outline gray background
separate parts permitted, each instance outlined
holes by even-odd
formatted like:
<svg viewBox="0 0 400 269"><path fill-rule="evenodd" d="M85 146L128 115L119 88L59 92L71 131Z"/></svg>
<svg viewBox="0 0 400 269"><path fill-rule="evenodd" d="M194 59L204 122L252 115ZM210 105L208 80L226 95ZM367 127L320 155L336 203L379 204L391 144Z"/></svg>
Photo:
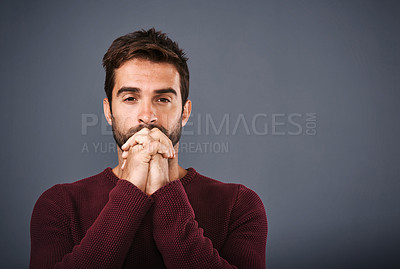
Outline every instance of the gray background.
<svg viewBox="0 0 400 269"><path fill-rule="evenodd" d="M29 261L29 222L34 203L42 192L57 183L70 182L98 173L108 166L116 165L116 155L108 145L113 142L109 127L102 131L102 107L104 71L101 66L101 59L107 48L116 37L141 28L155 27L166 32L184 48L190 58L191 84L190 98L193 102L193 120L181 141L186 143L228 145L226 152L206 152L193 149L180 153L181 164L185 167L193 167L203 174L227 182L240 182L256 191L264 202L269 222L267 250L267 264L269 268L393 268L400 265L398 256L400 235L399 192L399 33L399 2L393 1L82 1L27 1L2 1L0 5L1 114L1 184L0 261L3 268L26 268ZM84 114L99 118L99 123L84 130L81 119ZM217 127L222 126L221 132L206 129L208 116ZM317 120L310 124L306 113L315 113ZM240 117L248 125L249 133L243 121L233 130ZM94 148L93 143L103 146L103 152ZM295 125L288 118L296 114ZM260 134L266 124L269 132ZM317 131L315 135L307 134L308 130ZM224 117L229 117L229 126L224 122ZM86 142L89 150L82 150Z"/></svg>

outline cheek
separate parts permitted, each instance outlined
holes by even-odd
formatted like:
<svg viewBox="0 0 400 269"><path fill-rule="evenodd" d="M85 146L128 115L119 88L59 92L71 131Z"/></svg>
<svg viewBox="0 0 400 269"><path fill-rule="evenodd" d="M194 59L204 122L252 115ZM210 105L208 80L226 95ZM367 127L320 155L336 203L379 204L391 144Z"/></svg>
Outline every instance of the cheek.
<svg viewBox="0 0 400 269"><path fill-rule="evenodd" d="M180 113L176 113L172 114L165 114L160 117L159 120L162 126L167 129L170 130L176 126L180 121L181 115Z"/></svg>
<svg viewBox="0 0 400 269"><path fill-rule="evenodd" d="M116 128L122 132L124 132L126 131L133 126L133 118L130 117L122 114L113 114L114 117L113 122L114 128Z"/></svg>
<svg viewBox="0 0 400 269"><path fill-rule="evenodd" d="M118 126L122 127L129 126L133 126L131 125L137 122L137 113L132 108L128 109L127 108L129 107L120 106L115 108L115 111L113 108L113 113L114 119L116 119L118 123Z"/></svg>

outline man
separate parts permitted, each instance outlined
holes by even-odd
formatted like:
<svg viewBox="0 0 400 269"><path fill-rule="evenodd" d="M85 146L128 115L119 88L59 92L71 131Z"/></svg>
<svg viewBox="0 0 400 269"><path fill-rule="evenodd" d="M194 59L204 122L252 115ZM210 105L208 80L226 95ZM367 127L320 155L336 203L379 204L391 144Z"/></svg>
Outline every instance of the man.
<svg viewBox="0 0 400 269"><path fill-rule="evenodd" d="M105 116L112 129L118 148L118 164L114 169L108 168L99 174L70 184L57 185L44 192L35 205L31 222L31 268L229 268L265 268L265 252L267 232L266 216L262 202L254 192L242 185L224 183L202 176L192 168L186 170L178 165L178 153L181 128L187 123L191 110L191 102L188 98L189 84L189 72L183 51L163 33L152 30L135 32L116 39L103 58L103 65L106 71L105 88L107 97L103 102Z"/></svg>

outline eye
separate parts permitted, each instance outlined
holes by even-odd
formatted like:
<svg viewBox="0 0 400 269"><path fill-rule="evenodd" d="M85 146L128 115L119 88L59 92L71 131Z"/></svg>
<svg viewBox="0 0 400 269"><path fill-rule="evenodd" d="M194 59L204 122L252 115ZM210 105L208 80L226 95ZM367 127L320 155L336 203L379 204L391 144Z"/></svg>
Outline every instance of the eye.
<svg viewBox="0 0 400 269"><path fill-rule="evenodd" d="M168 103L171 101L169 99L165 98L160 98L156 101L164 103Z"/></svg>
<svg viewBox="0 0 400 269"><path fill-rule="evenodd" d="M125 101L129 101L127 102L136 101L136 98L132 97L128 97L123 100Z"/></svg>

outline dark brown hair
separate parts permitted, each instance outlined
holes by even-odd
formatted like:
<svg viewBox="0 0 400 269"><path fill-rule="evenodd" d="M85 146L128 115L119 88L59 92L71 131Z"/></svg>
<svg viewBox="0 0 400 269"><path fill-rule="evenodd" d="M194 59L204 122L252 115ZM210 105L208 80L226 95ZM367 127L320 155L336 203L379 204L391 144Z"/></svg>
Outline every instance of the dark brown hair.
<svg viewBox="0 0 400 269"><path fill-rule="evenodd" d="M119 68L125 62L136 58L145 59L157 63L163 62L173 64L177 70L180 76L180 88L182 99L182 107L186 103L189 93L189 72L187 64L188 59L182 49L179 48L178 44L170 39L166 34L152 28L148 30L142 30L127 34L116 39L113 42L103 58L103 64L106 74L104 88L111 107L112 93L115 82L115 70Z"/></svg>

